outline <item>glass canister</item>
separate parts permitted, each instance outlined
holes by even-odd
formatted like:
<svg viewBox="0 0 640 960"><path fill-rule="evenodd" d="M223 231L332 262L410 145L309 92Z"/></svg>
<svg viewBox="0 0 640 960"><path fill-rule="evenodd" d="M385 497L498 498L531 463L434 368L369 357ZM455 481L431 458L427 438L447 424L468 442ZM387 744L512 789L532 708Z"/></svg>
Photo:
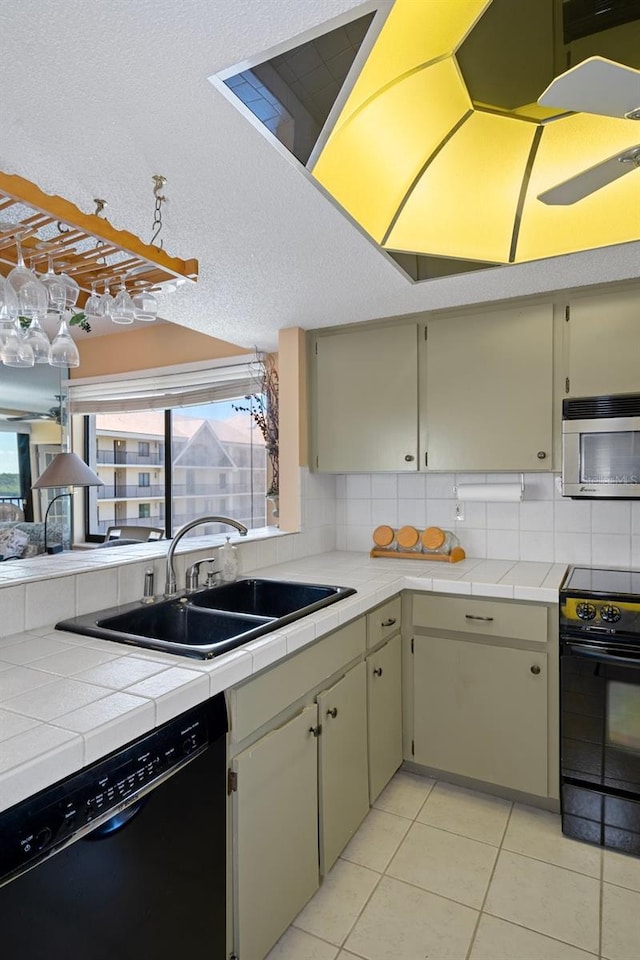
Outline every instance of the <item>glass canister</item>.
<svg viewBox="0 0 640 960"><path fill-rule="evenodd" d="M373 541L376 548L391 551L397 550L395 530L391 527L387 525L381 525L376 528L373 533Z"/></svg>
<svg viewBox="0 0 640 960"><path fill-rule="evenodd" d="M434 526L426 528L422 533L421 541L424 552L443 554L449 554L454 547L459 545L459 541L456 535L449 531Z"/></svg>
<svg viewBox="0 0 640 960"><path fill-rule="evenodd" d="M396 537L399 552L413 552L418 553L422 552L422 546L419 532L415 527L407 525L398 530Z"/></svg>

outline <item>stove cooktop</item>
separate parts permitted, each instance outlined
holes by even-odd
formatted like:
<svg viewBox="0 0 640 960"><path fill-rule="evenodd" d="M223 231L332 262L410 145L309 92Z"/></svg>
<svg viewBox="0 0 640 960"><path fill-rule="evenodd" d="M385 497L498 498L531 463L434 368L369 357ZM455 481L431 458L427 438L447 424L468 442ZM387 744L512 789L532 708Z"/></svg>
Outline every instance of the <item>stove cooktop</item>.
<svg viewBox="0 0 640 960"><path fill-rule="evenodd" d="M640 570L628 570L620 569L576 566L570 568L561 589L563 596L577 593L601 596L637 598L640 602Z"/></svg>

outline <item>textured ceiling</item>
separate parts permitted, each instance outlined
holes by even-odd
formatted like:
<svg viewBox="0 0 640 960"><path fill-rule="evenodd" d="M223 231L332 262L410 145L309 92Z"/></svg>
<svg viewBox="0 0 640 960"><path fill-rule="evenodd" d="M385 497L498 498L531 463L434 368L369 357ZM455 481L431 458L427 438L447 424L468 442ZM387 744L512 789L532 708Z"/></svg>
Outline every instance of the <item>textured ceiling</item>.
<svg viewBox="0 0 640 960"><path fill-rule="evenodd" d="M413 284L323 196L297 162L279 152L206 78L216 73L306 38L343 20L360 15L370 7L345 0L181 0L17 0L0 6L1 60L0 169L23 176L92 212L92 197L106 197L111 223L149 240L153 212L152 173L167 176L164 240L169 254L200 259L199 283L163 300L161 314L171 321L247 346L274 347L278 328L297 325L309 328L454 306L638 276L640 248L637 244Z"/></svg>

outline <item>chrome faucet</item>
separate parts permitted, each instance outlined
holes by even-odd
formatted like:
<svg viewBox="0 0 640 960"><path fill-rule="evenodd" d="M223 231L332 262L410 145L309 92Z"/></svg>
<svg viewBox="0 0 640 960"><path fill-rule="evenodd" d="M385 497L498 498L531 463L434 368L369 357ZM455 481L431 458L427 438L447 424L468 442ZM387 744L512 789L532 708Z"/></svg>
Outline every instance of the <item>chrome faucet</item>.
<svg viewBox="0 0 640 960"><path fill-rule="evenodd" d="M205 523L221 523L232 526L238 530L241 536L246 536L249 530L241 523L230 518L221 516L204 516L193 520L184 525L174 536L171 542L167 553L166 574L164 597L168 599L177 595L177 591L176 578L174 564L174 553L179 542L185 534L195 527Z"/></svg>

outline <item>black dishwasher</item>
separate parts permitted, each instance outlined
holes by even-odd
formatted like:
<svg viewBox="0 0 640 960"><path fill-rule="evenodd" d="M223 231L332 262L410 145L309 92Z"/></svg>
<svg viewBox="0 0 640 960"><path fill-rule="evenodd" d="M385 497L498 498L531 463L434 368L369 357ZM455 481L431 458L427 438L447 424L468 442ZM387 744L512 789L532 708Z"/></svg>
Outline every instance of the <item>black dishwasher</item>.
<svg viewBox="0 0 640 960"><path fill-rule="evenodd" d="M3 960L116 960L167 960L175 958L222 960L226 955L226 749L227 713L222 693L92 765L0 814L0 940Z"/></svg>

